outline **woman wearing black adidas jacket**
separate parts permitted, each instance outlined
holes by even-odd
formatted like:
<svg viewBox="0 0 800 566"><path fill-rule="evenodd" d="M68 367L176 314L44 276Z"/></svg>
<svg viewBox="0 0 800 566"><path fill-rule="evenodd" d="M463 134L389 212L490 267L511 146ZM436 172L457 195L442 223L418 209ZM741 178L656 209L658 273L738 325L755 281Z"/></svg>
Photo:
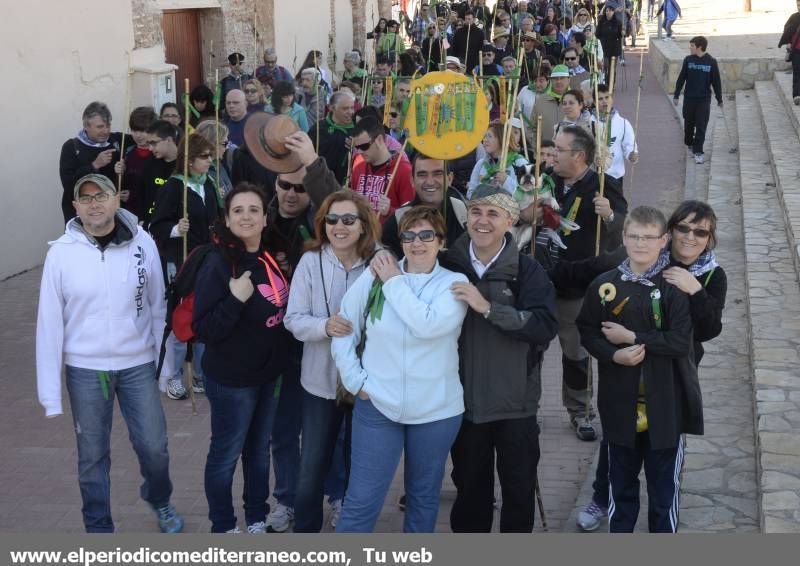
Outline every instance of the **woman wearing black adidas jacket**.
<svg viewBox="0 0 800 566"><path fill-rule="evenodd" d="M205 469L205 489L213 532L239 532L232 502L232 481L237 462L241 454L244 480L244 507L247 530L251 533L264 533L267 510L269 441L280 384L279 379L285 368L289 336L283 325L290 286L275 260L265 247L267 198L257 186L241 183L226 195L224 222L217 223L218 244L205 260L196 277L193 328L206 347L202 365L206 380L206 393L211 409L211 441Z"/></svg>
<svg viewBox="0 0 800 566"><path fill-rule="evenodd" d="M664 279L688 295L693 329L693 345L695 365L699 367L704 351L702 343L716 338L722 331L722 316L727 290L727 279L725 271L719 266L713 249L716 245L716 216L711 206L702 201L686 200L679 205L668 220L667 229L671 241L661 254L669 254L669 267L663 271ZM589 505L577 515L578 526L587 531L596 530L607 512L608 498L607 450L601 448L597 468L593 498ZM568 280L574 284L576 274L593 276L616 267L624 258L624 249L621 256L615 252L580 262L561 263L549 272L556 286L562 281Z"/></svg>

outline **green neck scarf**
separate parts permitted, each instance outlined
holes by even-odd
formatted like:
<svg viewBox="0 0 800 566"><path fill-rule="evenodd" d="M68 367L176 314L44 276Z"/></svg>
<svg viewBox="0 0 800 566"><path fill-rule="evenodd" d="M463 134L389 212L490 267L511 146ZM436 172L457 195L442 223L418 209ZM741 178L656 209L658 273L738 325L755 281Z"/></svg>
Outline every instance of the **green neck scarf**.
<svg viewBox="0 0 800 566"><path fill-rule="evenodd" d="M500 169L499 160L495 160L490 157L491 161L487 161L486 168L486 174L481 179L482 182L489 182ZM513 165L515 161L521 157L521 155L513 151L509 151L506 161L506 166L503 168L504 170Z"/></svg>
<svg viewBox="0 0 800 566"><path fill-rule="evenodd" d="M332 134L337 131L349 137L354 126L352 123L343 125L334 123L332 119L330 114L328 114L325 119L327 126L327 133Z"/></svg>

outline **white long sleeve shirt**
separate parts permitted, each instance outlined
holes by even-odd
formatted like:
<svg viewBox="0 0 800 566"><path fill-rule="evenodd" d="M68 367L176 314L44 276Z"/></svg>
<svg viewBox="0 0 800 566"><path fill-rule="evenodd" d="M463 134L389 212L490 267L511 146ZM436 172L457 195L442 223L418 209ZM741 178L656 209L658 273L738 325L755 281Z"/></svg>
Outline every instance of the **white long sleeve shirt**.
<svg viewBox="0 0 800 566"><path fill-rule="evenodd" d="M117 244L112 242L102 252L75 218L70 220L63 235L51 244L45 261L40 290L36 337L36 358L38 397L48 418L62 413L61 365L104 371L122 370L155 361L158 356L165 323L166 307L162 269L156 245L150 236L137 225L135 216L124 210L118 210L116 219L132 237ZM168 354L161 374L172 375L171 360Z"/></svg>
<svg viewBox="0 0 800 566"><path fill-rule="evenodd" d="M638 146L635 137L635 133L633 128L629 121L621 116L617 111L612 109L611 120L610 145L609 144L612 162L606 173L613 178L618 179L622 178L625 174L625 160L629 158L631 154L638 151ZM592 114L592 121L596 123L596 118Z"/></svg>

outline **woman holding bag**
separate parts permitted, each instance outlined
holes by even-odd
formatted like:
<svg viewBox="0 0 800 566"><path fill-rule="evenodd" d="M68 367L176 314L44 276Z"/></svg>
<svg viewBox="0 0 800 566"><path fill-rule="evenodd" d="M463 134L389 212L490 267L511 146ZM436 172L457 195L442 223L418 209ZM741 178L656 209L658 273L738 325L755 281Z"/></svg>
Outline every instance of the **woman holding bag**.
<svg viewBox="0 0 800 566"><path fill-rule="evenodd" d="M400 238L405 258L399 262L383 254L372 263L377 276L366 270L344 297L340 315L352 324L352 333L334 337L331 350L345 388L356 397L353 415L350 477L337 532L369 532L373 530L402 454L405 453L404 471L406 502L403 532L433 532L437 519L441 486L448 454L459 430L464 409L463 392L458 373L458 339L467 306L455 297L450 287L457 282L466 282L466 277L441 267L436 258L444 243L445 225L440 213L432 208L421 206L408 210L399 221Z"/></svg>
<svg viewBox="0 0 800 566"><path fill-rule="evenodd" d="M339 432L347 409L337 397L337 371L331 355L331 338L347 336L352 332L351 323L338 314L343 296L364 271L379 239L380 228L376 217L366 199L351 191L338 191L326 197L315 216L316 239L310 242L294 273L285 324L298 340L304 343L301 370L302 400L302 426L300 463L295 496L295 532L319 532L322 526L324 481L331 464ZM345 459L350 451L345 445Z"/></svg>

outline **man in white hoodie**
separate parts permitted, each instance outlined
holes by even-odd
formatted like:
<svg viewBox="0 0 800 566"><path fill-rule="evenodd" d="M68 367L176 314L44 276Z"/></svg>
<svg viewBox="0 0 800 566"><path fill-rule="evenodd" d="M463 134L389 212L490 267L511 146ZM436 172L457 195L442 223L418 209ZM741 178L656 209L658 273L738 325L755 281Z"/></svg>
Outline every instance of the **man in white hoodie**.
<svg viewBox="0 0 800 566"><path fill-rule="evenodd" d="M164 282L158 252L153 239L138 225L136 216L120 207L120 200L113 183L103 175L87 174L75 183L73 203L77 216L67 223L64 235L52 243L44 264L38 311L36 353L38 396L47 417L55 417L63 413L61 382L62 364L66 366L66 382L76 434L78 454L78 473L84 524L87 532L114 532L114 525L110 511L110 435L115 395L125 420L144 480L140 492L156 513L162 532L174 533L182 531L183 521L170 502L172 487L170 479L165 417L161 404L155 367L165 320ZM171 376L171 368L165 367L164 373Z"/></svg>

